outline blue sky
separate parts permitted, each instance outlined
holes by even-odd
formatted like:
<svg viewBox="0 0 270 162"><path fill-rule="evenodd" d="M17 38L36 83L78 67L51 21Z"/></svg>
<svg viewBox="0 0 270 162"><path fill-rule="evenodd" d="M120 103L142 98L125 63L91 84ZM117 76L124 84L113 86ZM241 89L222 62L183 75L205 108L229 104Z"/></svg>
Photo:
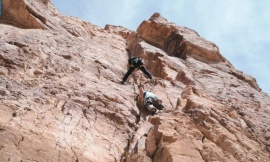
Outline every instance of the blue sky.
<svg viewBox="0 0 270 162"><path fill-rule="evenodd" d="M149 19L153 13L158 12L170 22L193 29L198 32L200 36L216 44L219 48L222 55L232 63L235 68L254 77L264 92L270 94L270 44L270 0L261 0L257 1L253 0L67 0L63 2L63 0L51 0L59 11L65 15L75 16L99 26L103 28L106 24L119 25L135 31L142 21Z"/></svg>

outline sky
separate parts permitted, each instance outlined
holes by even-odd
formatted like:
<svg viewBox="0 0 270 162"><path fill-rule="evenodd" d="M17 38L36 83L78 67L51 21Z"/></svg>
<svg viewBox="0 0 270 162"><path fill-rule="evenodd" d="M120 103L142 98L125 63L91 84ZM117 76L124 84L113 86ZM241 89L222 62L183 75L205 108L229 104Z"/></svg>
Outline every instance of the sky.
<svg viewBox="0 0 270 162"><path fill-rule="evenodd" d="M250 75L256 79L262 91L270 95L270 37L270 0L206 0L64 0L51 0L57 9L63 14L80 18L98 26L104 28L106 24L117 25L136 31L137 27L141 24L143 20L148 20L155 12L159 13L169 21L174 23L179 26L183 26L197 31L200 36L212 42L218 46L221 53L225 58L231 62L236 69L242 71L246 74Z"/></svg>

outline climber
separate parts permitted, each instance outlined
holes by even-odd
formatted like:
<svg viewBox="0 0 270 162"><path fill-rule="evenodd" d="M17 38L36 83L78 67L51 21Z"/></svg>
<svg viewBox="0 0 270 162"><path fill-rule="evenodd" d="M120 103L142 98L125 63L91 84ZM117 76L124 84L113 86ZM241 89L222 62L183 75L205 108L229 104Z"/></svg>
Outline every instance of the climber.
<svg viewBox="0 0 270 162"><path fill-rule="evenodd" d="M156 114L158 108L158 110L163 110L164 108L164 106L162 104L162 100L160 99L154 94L149 91L145 91L143 90L143 86L139 86L139 91L140 91L138 95L136 97L136 101L140 103L141 103L142 107L147 109L147 110L151 112L151 116L152 115Z"/></svg>
<svg viewBox="0 0 270 162"><path fill-rule="evenodd" d="M151 79L152 79L152 75L145 69L143 62L141 59L142 58L137 57L133 57L128 60L129 68L127 72L124 76L121 82L121 84L124 84L129 76L134 70L138 68L146 75Z"/></svg>

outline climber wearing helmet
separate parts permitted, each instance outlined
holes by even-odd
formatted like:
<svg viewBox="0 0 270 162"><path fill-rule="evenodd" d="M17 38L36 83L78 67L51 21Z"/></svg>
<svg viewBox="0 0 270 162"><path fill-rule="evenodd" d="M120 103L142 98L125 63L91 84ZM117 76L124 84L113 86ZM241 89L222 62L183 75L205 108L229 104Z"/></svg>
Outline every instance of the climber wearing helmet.
<svg viewBox="0 0 270 162"><path fill-rule="evenodd" d="M129 76L134 70L138 68L146 75L151 79L152 79L152 75L145 69L143 62L141 59L142 58L137 57L133 57L128 60L129 68L128 70L124 76L121 82L123 84L124 84Z"/></svg>

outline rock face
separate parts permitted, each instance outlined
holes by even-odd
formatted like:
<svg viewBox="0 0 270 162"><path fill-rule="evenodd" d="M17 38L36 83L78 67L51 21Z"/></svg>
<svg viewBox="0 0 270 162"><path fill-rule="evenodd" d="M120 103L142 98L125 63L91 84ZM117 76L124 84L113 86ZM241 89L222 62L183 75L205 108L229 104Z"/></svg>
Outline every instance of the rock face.
<svg viewBox="0 0 270 162"><path fill-rule="evenodd" d="M269 161L270 141L270 97L261 91L255 79L235 69L220 53L217 47L212 43L202 38L193 30L170 23L157 13L140 25L135 32L122 27L109 25L102 29L94 25L76 18L63 16L55 9L49 0L25 0L13 2L7 0L3 0L3 15L0 19L0 115L0 161L23 162L71 161L78 162L89 161L156 162L245 161ZM149 90L158 95L163 101L166 109L153 116L149 116L148 112L138 107L133 98L138 94L138 84L144 84L144 88ZM149 82L141 72L135 72L126 85L118 84L127 70L127 59L131 56L139 56L144 59L145 67L154 75L154 80Z"/></svg>

